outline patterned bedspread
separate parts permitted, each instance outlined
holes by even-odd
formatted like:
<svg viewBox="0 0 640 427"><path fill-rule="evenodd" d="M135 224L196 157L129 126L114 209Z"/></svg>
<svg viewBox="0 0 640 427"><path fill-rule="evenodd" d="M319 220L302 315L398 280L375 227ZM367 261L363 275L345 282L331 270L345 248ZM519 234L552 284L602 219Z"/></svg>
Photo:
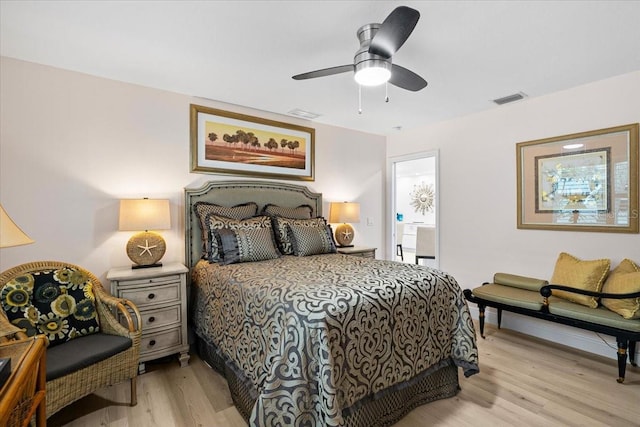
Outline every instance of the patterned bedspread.
<svg viewBox="0 0 640 427"><path fill-rule="evenodd" d="M452 360L468 376L478 372L478 356L473 325L462 291L453 277L440 271L414 265L335 254L305 257L284 256L275 260L221 266L200 261L193 270L194 288L194 322L197 334L203 339L217 346L225 359L230 360L257 392L257 399L250 421L253 426L341 425L343 414L357 407L360 400L407 385L414 377L427 374Z"/></svg>

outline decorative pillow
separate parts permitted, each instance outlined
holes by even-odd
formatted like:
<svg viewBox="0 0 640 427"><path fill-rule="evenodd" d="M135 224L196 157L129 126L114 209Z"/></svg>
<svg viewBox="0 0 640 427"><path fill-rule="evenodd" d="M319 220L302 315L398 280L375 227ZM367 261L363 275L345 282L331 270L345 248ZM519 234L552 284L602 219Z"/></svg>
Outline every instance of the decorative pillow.
<svg viewBox="0 0 640 427"><path fill-rule="evenodd" d="M213 232L225 228L236 230L261 229L260 228L268 229L269 233L272 233L272 226L270 217L266 216L259 216L243 219L235 219L213 214L208 214L205 221L211 237L213 236ZM209 262L218 262L222 260L221 248L217 239L209 237Z"/></svg>
<svg viewBox="0 0 640 427"><path fill-rule="evenodd" d="M221 248L221 259L220 264L225 265L235 263L260 261L279 258L280 254L276 247L271 228L241 229L235 229L223 228L213 232L218 243Z"/></svg>
<svg viewBox="0 0 640 427"><path fill-rule="evenodd" d="M0 291L1 304L10 322L20 328L24 329L27 335L45 334L50 342L49 347L54 346L78 337L98 332L99 326L95 305L95 296L93 290L93 285L84 272L67 267L58 270L44 271L29 273L19 276L6 283Z"/></svg>
<svg viewBox="0 0 640 427"><path fill-rule="evenodd" d="M558 257L550 283L567 286L588 291L600 292L610 268L610 259L586 260L581 260L567 253L561 253ZM593 308L598 306L597 298L585 295L581 295L565 291L553 290L552 295Z"/></svg>
<svg viewBox="0 0 640 427"><path fill-rule="evenodd" d="M237 219L243 219L252 217L256 215L258 210L258 206L256 203L252 202L241 204L231 207L227 207L205 202L197 202L193 205L193 209L200 223L202 244L203 259L208 259L209 257L208 249L210 245L209 240L210 233L207 227L206 220L207 215L212 214Z"/></svg>
<svg viewBox="0 0 640 427"><path fill-rule="evenodd" d="M326 225L316 226L308 226L302 225L290 224L286 226L291 237L291 241L294 255L299 256L305 256L337 252L330 227Z"/></svg>
<svg viewBox="0 0 640 427"><path fill-rule="evenodd" d="M640 267L632 261L628 259L624 259L610 274L605 283L602 289L602 293L611 293L615 294L626 293L640 292ZM617 299L603 298L601 302L603 306L621 315L626 319L635 319L640 318L640 297L635 298Z"/></svg>
<svg viewBox="0 0 640 427"><path fill-rule="evenodd" d="M294 253L291 239L288 231L287 226L291 225L313 227L326 226L326 220L322 217L306 219L296 219L274 216L273 218L275 238L281 253L285 255L293 255Z"/></svg>
<svg viewBox="0 0 640 427"><path fill-rule="evenodd" d="M312 206L308 205L301 205L294 208L284 207L272 204L268 204L263 207L262 213L264 214L294 219L307 219L312 218L312 214L313 210Z"/></svg>

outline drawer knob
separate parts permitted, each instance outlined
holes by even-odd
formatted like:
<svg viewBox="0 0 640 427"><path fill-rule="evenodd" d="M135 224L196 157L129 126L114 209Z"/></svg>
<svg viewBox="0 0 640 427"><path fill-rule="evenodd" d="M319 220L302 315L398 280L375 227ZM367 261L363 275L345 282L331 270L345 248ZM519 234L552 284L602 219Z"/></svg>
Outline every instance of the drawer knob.
<svg viewBox="0 0 640 427"><path fill-rule="evenodd" d="M150 340L149 345L150 346L154 346L156 343L156 341L154 340Z"/></svg>
<svg viewBox="0 0 640 427"><path fill-rule="evenodd" d="M149 317L148 322L151 323L155 321L155 317L154 316L150 316L152 317Z"/></svg>
<svg viewBox="0 0 640 427"><path fill-rule="evenodd" d="M155 294L154 293L150 293L148 296L148 299L153 299L155 298Z"/></svg>

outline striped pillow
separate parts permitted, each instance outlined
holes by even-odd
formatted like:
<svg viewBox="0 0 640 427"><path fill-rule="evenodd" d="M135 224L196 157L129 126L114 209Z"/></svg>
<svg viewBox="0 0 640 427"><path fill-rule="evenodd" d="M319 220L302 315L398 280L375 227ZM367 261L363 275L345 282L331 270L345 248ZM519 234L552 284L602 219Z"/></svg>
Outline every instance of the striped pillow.
<svg viewBox="0 0 640 427"><path fill-rule="evenodd" d="M293 254L297 256L306 256L319 254L334 253L338 251L333 240L331 229L328 225L316 226L309 226L293 224L287 226L293 248Z"/></svg>
<svg viewBox="0 0 640 427"><path fill-rule="evenodd" d="M206 202L196 202L193 206L193 210L199 221L201 233L203 259L207 259L210 257L209 250L210 245L209 240L210 233L206 223L207 215L212 214L237 219L243 219L252 217L256 215L258 210L258 206L256 203L252 202L241 204L231 207L227 207Z"/></svg>
<svg viewBox="0 0 640 427"><path fill-rule="evenodd" d="M281 256L276 247L271 228L241 229L232 229L224 228L213 232L221 250L222 259L219 263L224 265L236 263L261 261L277 258Z"/></svg>
<svg viewBox="0 0 640 427"><path fill-rule="evenodd" d="M209 245L209 262L220 262L223 256L222 249L218 240L215 239L214 232L223 229L240 230L263 229L268 229L269 233L272 233L272 228L271 219L267 216L259 216L243 219L235 219L217 215L209 214L206 218L207 228L210 234Z"/></svg>
<svg viewBox="0 0 640 427"><path fill-rule="evenodd" d="M290 236L287 227L293 225L311 227L320 227L326 225L326 220L322 217L306 219L294 219L276 216L271 218L273 218L275 238L281 253L285 255L293 255L294 253L291 237Z"/></svg>

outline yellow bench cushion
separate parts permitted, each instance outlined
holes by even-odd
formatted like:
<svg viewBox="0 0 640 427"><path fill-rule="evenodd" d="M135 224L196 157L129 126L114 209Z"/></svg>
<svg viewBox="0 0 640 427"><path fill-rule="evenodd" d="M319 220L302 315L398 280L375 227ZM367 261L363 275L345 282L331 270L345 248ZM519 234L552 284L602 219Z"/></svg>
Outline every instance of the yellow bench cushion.
<svg viewBox="0 0 640 427"><path fill-rule="evenodd" d="M615 294L640 292L640 267L629 259L625 259L611 272L602 289L602 292ZM603 298L601 302L604 306L622 316L626 319L636 319L640 318L640 297L635 298L621 299L611 299Z"/></svg>
<svg viewBox="0 0 640 427"><path fill-rule="evenodd" d="M609 272L610 266L610 259L586 260L581 260L567 253L561 253L557 260L551 280L552 284L562 285L588 291L600 292L605 279ZM559 290L553 290L552 295L580 304L593 308L598 306L597 298L590 296Z"/></svg>

